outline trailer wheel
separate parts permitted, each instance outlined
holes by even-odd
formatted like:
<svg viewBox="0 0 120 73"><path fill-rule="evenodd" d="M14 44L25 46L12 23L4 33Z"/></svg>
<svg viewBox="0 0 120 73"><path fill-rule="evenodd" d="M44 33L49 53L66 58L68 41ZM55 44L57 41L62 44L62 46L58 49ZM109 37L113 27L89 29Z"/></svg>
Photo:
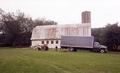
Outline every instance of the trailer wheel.
<svg viewBox="0 0 120 73"><path fill-rule="evenodd" d="M105 53L105 51L106 50L102 49L101 48L100 53Z"/></svg>
<svg viewBox="0 0 120 73"><path fill-rule="evenodd" d="M69 48L69 52L70 50L71 52L75 49L73 48Z"/></svg>
<svg viewBox="0 0 120 73"><path fill-rule="evenodd" d="M74 48L74 52L77 52L77 48Z"/></svg>
<svg viewBox="0 0 120 73"><path fill-rule="evenodd" d="M68 49L72 52L76 52L78 50L75 48L70 48Z"/></svg>

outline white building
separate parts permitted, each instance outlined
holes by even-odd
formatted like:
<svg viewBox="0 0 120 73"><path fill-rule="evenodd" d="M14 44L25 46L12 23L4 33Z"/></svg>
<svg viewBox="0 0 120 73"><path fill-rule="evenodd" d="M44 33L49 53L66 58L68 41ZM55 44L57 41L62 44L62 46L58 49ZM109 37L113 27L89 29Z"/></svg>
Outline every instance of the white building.
<svg viewBox="0 0 120 73"><path fill-rule="evenodd" d="M87 22L79 24L75 24L61 25L54 25L40 26L36 26L33 30L31 40L31 46L34 46L39 44L40 45L47 44L49 48L53 48L57 47L60 48L60 42L61 44L60 40L62 35L71 36L91 36L91 23L89 23L90 21L87 23ZM84 18L86 15L81 15L83 16L85 16L81 18ZM86 16L89 18L91 17ZM85 19L81 20L83 21Z"/></svg>

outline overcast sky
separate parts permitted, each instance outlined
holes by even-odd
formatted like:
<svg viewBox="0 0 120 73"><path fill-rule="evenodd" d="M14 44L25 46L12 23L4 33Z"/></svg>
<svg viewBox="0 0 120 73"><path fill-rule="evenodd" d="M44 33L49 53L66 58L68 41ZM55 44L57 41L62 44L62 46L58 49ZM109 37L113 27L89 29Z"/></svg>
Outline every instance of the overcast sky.
<svg viewBox="0 0 120 73"><path fill-rule="evenodd" d="M81 23L81 12L84 11L91 11L92 23L92 27L103 27L107 24L110 23L114 23L119 22L120 24L120 0L0 0L0 9L1 7L4 11L9 12L16 12L16 10L20 10L20 11L25 13L26 15L30 16L35 19L38 18L44 18L56 21L57 22L59 23L57 24L76 24Z"/></svg>

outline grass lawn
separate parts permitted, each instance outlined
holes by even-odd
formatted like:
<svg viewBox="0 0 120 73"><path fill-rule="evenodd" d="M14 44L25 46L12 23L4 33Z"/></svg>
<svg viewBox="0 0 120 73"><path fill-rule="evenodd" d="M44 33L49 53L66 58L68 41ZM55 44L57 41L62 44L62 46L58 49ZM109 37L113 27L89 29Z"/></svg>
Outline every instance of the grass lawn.
<svg viewBox="0 0 120 73"><path fill-rule="evenodd" d="M72 52L66 52L46 51L48 52L42 51L36 51L32 49L28 49L8 48L0 48L0 73L120 73L120 53L112 53L112 52L104 54L90 52L86 51Z"/></svg>

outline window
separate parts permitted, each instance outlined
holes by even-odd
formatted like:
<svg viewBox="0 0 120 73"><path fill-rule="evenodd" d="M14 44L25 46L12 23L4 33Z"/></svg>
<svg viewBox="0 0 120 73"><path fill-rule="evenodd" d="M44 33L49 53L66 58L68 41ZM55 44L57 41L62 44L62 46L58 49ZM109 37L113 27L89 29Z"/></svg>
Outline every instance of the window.
<svg viewBox="0 0 120 73"><path fill-rule="evenodd" d="M47 44L49 44L49 41L47 41Z"/></svg>
<svg viewBox="0 0 120 73"><path fill-rule="evenodd" d="M56 44L58 44L58 40L56 40Z"/></svg>
<svg viewBox="0 0 120 73"><path fill-rule="evenodd" d="M52 39L51 44L53 44L54 43Z"/></svg>
<svg viewBox="0 0 120 73"><path fill-rule="evenodd" d="M42 41L42 44L44 44L44 41Z"/></svg>

